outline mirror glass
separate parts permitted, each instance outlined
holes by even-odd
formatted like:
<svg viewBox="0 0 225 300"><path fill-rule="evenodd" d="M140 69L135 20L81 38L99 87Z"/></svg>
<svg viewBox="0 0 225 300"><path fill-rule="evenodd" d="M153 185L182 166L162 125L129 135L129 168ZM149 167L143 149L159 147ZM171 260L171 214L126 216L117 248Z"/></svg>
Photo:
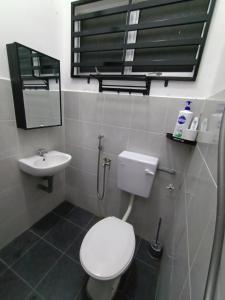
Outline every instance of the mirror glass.
<svg viewBox="0 0 225 300"><path fill-rule="evenodd" d="M57 60L44 54L29 48L22 45L18 45L18 54L21 79L23 94L27 128L35 128L61 125L61 104L60 81L60 62Z"/></svg>

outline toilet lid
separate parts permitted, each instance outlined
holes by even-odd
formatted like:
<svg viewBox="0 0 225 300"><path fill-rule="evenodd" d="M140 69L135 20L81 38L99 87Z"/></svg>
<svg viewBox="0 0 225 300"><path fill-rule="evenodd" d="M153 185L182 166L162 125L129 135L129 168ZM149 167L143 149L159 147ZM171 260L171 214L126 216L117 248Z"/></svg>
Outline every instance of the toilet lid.
<svg viewBox="0 0 225 300"><path fill-rule="evenodd" d="M107 217L96 224L89 230L83 240L80 251L80 260L83 267L88 274L92 277L101 280L108 280L116 278L126 270L130 263L133 257L135 249L135 237L133 227L132 225L115 217Z"/></svg>

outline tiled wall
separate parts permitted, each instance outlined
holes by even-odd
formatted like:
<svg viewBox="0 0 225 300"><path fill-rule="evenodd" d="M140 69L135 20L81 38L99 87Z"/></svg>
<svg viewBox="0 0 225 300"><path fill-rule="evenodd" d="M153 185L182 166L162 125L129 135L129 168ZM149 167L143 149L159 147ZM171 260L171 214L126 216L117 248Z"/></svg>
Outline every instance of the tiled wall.
<svg viewBox="0 0 225 300"><path fill-rule="evenodd" d="M225 283L224 285L225 279L225 240L224 240L222 256L220 266L219 275L217 285L216 295L215 300L223 300L225 297ZM222 100L224 100L225 98L225 89L214 96L213 95L213 99ZM215 167L214 171L215 177L216 175L216 169ZM212 151L211 152L212 154Z"/></svg>
<svg viewBox="0 0 225 300"><path fill-rule="evenodd" d="M17 129L16 124L10 80L0 80L0 229L0 248L6 244L30 226L60 202L64 200L64 195L65 177L63 173L55 176L55 188L53 194L49 194L36 188L40 180L27 175L19 171L17 160L20 158L32 155L36 152L38 148L44 147L48 149L64 149L64 136L62 127L27 131Z"/></svg>
<svg viewBox="0 0 225 300"><path fill-rule="evenodd" d="M158 288L157 300L172 300L176 299L181 300L199 300L203 299L213 239L216 214L217 192L217 161L218 139L214 138L212 143L206 142L199 142L195 148L184 174L184 178L179 195L176 200L175 211L175 217L168 236L167 245L171 245L172 253L168 251L168 247L166 247L161 266L160 277ZM208 117L217 110L218 106L221 102L214 101L205 101L205 105L202 112L203 118ZM224 289L224 281L220 288ZM221 276L224 280L224 272ZM225 299L223 297L217 299ZM222 295L225 295L224 290Z"/></svg>
<svg viewBox="0 0 225 300"><path fill-rule="evenodd" d="M154 237L159 217L163 219L161 238L163 242L170 229L175 209L177 193L182 182L183 172L193 150L191 146L182 145L169 140L165 137L165 133L173 131L178 112L184 105L184 100L154 97L133 96L106 94L78 92L68 92L64 92L65 118L65 135L66 151L73 156L72 165L66 170L66 192L68 200L97 214L103 206L104 215L114 215L121 218L127 207L129 195L118 190L116 180L117 155L124 150L134 151L160 157L160 167L176 169L177 176L158 171L154 185L149 199L137 198L129 220L134 226L137 233L148 240ZM105 198L103 202L97 201L96 192L97 152L98 134L104 134L104 155L112 159L112 166L107 179L107 189ZM193 100L193 110L198 113L205 102L202 100ZM176 190L172 193L166 188L172 182Z"/></svg>

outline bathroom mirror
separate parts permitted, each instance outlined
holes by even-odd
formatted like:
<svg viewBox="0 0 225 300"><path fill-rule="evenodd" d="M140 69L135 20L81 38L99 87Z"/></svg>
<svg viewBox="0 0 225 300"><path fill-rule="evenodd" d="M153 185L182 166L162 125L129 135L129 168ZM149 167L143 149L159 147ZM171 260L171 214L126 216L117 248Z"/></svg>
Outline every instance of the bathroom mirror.
<svg viewBox="0 0 225 300"><path fill-rule="evenodd" d="M13 94L17 125L18 128L28 129L32 129L44 127L62 126L61 99L60 72L60 61L47 55L18 43L7 44L7 49L10 73Z"/></svg>

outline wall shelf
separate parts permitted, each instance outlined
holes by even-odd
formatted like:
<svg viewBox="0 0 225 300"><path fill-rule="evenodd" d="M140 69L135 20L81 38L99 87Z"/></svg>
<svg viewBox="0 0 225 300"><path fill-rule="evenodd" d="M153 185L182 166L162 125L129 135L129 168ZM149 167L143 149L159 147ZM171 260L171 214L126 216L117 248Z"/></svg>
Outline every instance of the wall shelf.
<svg viewBox="0 0 225 300"><path fill-rule="evenodd" d="M194 146L198 143L195 141L191 141L183 139L181 139L173 137L173 134L171 133L167 133L166 135L168 139L172 140L179 143L188 144Z"/></svg>

